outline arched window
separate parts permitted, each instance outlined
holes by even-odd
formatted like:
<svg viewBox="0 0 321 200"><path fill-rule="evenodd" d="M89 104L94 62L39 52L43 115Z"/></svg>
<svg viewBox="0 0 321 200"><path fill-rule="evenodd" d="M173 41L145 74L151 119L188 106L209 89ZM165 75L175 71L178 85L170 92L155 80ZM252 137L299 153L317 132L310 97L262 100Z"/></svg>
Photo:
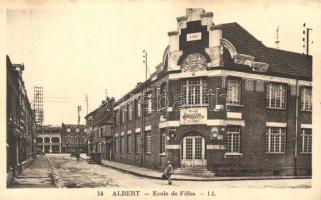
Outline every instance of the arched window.
<svg viewBox="0 0 321 200"><path fill-rule="evenodd" d="M59 143L60 141L59 137L53 137L52 139L52 143Z"/></svg>
<svg viewBox="0 0 321 200"><path fill-rule="evenodd" d="M49 137L45 137L44 139L45 143L50 143L50 138Z"/></svg>
<svg viewBox="0 0 321 200"><path fill-rule="evenodd" d="M36 139L36 143L43 143L43 139L41 137L37 137Z"/></svg>

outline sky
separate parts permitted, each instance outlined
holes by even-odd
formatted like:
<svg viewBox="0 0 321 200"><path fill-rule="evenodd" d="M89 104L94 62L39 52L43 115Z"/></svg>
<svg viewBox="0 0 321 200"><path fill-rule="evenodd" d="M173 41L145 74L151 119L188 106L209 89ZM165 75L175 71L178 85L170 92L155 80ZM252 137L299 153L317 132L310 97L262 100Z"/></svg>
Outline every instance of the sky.
<svg viewBox="0 0 321 200"><path fill-rule="evenodd" d="M313 55L320 54L320 48L315 48L320 45L321 25L321 1L286 1L282 2L274 1L240 1L176 1L90 1L69 1L65 4L56 4L51 1L43 4L35 5L28 4L23 10L20 6L9 6L6 15L7 30L6 35L6 53L10 56L12 63L24 63L25 69L23 76L30 101L33 101L33 86L44 86L44 124L77 123L77 106L82 106L81 117L81 123L85 123L86 107L85 95L88 95L89 105L89 112L97 108L105 96L105 89L110 97L119 98L135 87L136 83L144 80L145 71L142 55L143 49L148 52L148 64L151 74L154 70L154 67L161 62L164 50L168 44L168 37L167 32L177 30L176 17L185 16L185 8L198 7L214 13L213 21L215 24L237 22L267 46L274 47L277 26L279 30L280 49L302 53L303 22L312 28L311 37L311 51Z"/></svg>

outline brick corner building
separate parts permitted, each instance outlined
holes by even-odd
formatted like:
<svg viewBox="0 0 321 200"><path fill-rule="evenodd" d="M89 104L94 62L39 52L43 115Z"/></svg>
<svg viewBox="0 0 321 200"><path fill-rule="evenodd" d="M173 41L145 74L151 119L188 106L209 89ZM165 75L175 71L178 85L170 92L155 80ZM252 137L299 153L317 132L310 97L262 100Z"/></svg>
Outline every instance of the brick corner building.
<svg viewBox="0 0 321 200"><path fill-rule="evenodd" d="M231 23L215 25L212 21L213 12L206 12L202 9L186 9L186 16L177 17L178 30L168 33L169 39L169 44L164 53L162 63L156 67L156 72L146 81L139 84L116 102L114 107L116 118L114 130L115 161L152 168L163 168L167 160L171 161L174 167L192 174L200 169L212 171L218 176L263 175L311 175L312 113L312 57L288 51L267 47L237 23Z"/></svg>

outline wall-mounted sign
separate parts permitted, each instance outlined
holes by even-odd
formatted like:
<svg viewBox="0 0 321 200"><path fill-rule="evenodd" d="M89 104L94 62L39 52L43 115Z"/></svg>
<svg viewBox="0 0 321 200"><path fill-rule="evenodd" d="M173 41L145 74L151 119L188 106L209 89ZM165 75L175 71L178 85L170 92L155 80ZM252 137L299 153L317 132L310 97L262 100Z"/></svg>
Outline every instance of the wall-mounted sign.
<svg viewBox="0 0 321 200"><path fill-rule="evenodd" d="M172 128L170 130L169 128L168 134L169 132L169 136L171 139L175 139L176 137L176 129Z"/></svg>
<svg viewBox="0 0 321 200"><path fill-rule="evenodd" d="M186 40L189 41L201 40L202 39L202 35L201 32L196 32L198 33L192 33L186 34Z"/></svg>
<svg viewBox="0 0 321 200"><path fill-rule="evenodd" d="M211 127L210 132L211 139L217 138L219 134L219 127Z"/></svg>
<svg viewBox="0 0 321 200"><path fill-rule="evenodd" d="M217 127L211 127L211 133L214 133L218 134L219 132L219 128Z"/></svg>
<svg viewBox="0 0 321 200"><path fill-rule="evenodd" d="M202 54L198 53L194 53L187 55L187 56L183 61L181 65L182 71L184 72L188 71L193 72L204 70L206 70L207 63L205 58Z"/></svg>
<svg viewBox="0 0 321 200"><path fill-rule="evenodd" d="M205 108L185 108L180 110L180 124L183 125L203 124L206 124L207 120L207 107L203 107Z"/></svg>

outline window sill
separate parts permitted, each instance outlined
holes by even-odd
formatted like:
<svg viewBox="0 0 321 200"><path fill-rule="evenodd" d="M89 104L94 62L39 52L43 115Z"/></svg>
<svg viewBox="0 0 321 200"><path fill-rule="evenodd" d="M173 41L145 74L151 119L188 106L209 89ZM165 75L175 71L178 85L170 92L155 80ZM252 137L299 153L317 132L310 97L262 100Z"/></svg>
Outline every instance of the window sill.
<svg viewBox="0 0 321 200"><path fill-rule="evenodd" d="M243 157L243 154L238 152L228 152L224 154L224 158L239 157Z"/></svg>
<svg viewBox="0 0 321 200"><path fill-rule="evenodd" d="M206 104L194 104L192 105L182 105L178 107L180 108L184 108L197 107L207 107L210 105Z"/></svg>
<svg viewBox="0 0 321 200"><path fill-rule="evenodd" d="M299 110L302 112L312 113L312 110Z"/></svg>
<svg viewBox="0 0 321 200"><path fill-rule="evenodd" d="M276 110L285 111L287 109L285 108L277 108L269 107L265 107L268 109L272 110Z"/></svg>
<svg viewBox="0 0 321 200"><path fill-rule="evenodd" d="M151 152L147 152L144 154L148 155L151 155Z"/></svg>
<svg viewBox="0 0 321 200"><path fill-rule="evenodd" d="M166 153L160 153L159 156L166 156Z"/></svg>
<svg viewBox="0 0 321 200"><path fill-rule="evenodd" d="M300 154L304 154L311 155L313 153L311 152L300 152Z"/></svg>
<svg viewBox="0 0 321 200"><path fill-rule="evenodd" d="M226 104L226 106L229 106L232 107L230 106L235 107L244 107L244 105L240 104Z"/></svg>
<svg viewBox="0 0 321 200"><path fill-rule="evenodd" d="M285 155L285 152L265 152L265 154L267 154L274 155L272 154L277 155Z"/></svg>

